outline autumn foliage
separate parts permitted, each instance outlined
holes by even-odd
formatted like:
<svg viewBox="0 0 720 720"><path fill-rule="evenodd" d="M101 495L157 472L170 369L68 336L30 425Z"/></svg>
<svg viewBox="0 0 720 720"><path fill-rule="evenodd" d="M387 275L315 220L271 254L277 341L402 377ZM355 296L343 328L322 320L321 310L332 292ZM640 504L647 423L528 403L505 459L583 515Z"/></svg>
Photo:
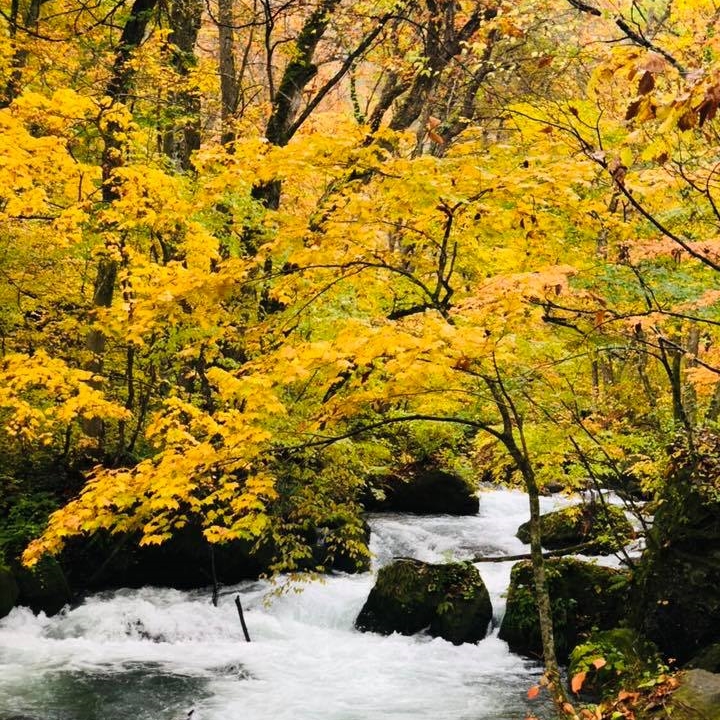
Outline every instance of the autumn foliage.
<svg viewBox="0 0 720 720"><path fill-rule="evenodd" d="M532 459L539 483L556 479L562 466L567 486L589 470L623 472L630 454L636 478L651 484L663 459L656 451L675 432L717 420L720 392L717 109L720 104L717 11L711 1L664 3L549 0L462 2L262 3L266 15L235 2L71 2L3 2L0 44L0 403L2 443L19 455L43 451L87 470L85 486L50 518L47 530L24 553L27 564L61 550L69 537L97 532L137 533L141 543L160 543L187 523L200 523L209 542L273 535L278 542L306 522L359 510L358 489L368 472L397 461L396 424L410 419L430 437L451 422L464 428L465 454L479 464L490 455L498 478L516 470L519 456ZM319 465L314 477L289 483L288 467L312 454ZM521 455L504 455L510 437Z"/></svg>

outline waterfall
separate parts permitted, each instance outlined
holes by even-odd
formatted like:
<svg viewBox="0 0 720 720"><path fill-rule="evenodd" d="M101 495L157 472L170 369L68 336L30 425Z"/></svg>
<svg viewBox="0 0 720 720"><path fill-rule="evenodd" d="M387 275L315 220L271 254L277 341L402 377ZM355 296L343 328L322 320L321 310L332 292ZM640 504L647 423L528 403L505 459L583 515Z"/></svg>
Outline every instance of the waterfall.
<svg viewBox="0 0 720 720"><path fill-rule="evenodd" d="M502 615L511 562L477 564L493 600L495 630L479 644L458 646L422 635L384 637L355 631L352 624L372 586L374 573L351 575L339 574L291 588L277 596L268 582L248 582L238 585L253 642L245 643L232 594L222 595L218 608L212 607L209 590L187 592L155 588L113 591L89 596L81 605L49 618L19 607L0 622L0 720L18 715L36 720L182 720L193 709L192 720L472 720L518 720L528 712L526 692L540 674L539 665L511 654L495 634ZM481 493L480 513L473 517L376 515L370 517L375 570L394 556L411 556L430 562L461 560L480 555L516 554L528 550L514 535L519 524L528 518L527 497L518 491L496 490ZM544 511L566 501L543 498Z"/></svg>

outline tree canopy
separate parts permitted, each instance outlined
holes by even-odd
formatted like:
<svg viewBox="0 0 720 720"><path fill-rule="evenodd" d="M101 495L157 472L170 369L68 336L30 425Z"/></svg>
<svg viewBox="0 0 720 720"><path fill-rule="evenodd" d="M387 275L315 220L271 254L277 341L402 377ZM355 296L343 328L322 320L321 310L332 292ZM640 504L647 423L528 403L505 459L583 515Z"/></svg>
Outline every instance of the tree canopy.
<svg viewBox="0 0 720 720"><path fill-rule="evenodd" d="M649 486L658 480L668 439L716 421L720 410L720 275L717 108L720 104L718 10L712 0L540 0L311 2L13 0L1 4L0 67L0 412L8 465L25 459L85 469L84 483L58 491L66 502L23 556L28 564L61 550L69 538L99 531L139 533L141 544L160 544L187 523L200 524L209 543L273 536L282 552L277 566L292 568L303 551L297 529L339 516L358 530L359 490L367 476L423 452L505 480L531 461L533 482L573 484L588 475L631 473Z"/></svg>

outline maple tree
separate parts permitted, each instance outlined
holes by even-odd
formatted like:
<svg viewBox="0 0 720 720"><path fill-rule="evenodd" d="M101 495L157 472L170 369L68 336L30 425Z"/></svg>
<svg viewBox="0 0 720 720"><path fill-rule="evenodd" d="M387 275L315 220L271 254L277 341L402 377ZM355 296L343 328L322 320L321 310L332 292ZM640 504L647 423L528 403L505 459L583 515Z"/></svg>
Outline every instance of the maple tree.
<svg viewBox="0 0 720 720"><path fill-rule="evenodd" d="M648 485L659 477L660 447L678 428L688 435L720 414L717 221L718 13L712 1L651 3L599 1L291 3L109 2L14 1L2 3L0 145L0 388L3 442L27 452L42 445L65 462L92 467L79 494L51 517L46 531L25 553L26 563L61 551L68 538L93 532L138 533L142 544L161 543L188 523L198 523L210 543L272 536L281 556L277 567L295 568L308 550L298 529L342 517L337 541L362 556L358 491L371 468L392 465L392 427L411 422L431 435L452 424L467 429L477 459L494 454L497 476L515 472L530 492L535 521L539 488L562 473L568 487L589 475L633 473ZM539 530L535 522L531 538L540 598L544 585ZM299 466L322 451L321 471L290 481ZM551 681L559 687L551 634L543 637Z"/></svg>

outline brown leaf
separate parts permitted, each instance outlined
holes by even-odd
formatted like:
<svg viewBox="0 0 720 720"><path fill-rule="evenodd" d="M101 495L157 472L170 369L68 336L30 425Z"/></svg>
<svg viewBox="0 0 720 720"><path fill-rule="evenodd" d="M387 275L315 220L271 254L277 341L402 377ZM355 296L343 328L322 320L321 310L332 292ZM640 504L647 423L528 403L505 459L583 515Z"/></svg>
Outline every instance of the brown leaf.
<svg viewBox="0 0 720 720"><path fill-rule="evenodd" d="M428 130L428 136L431 141L439 145L445 145L445 139L433 130Z"/></svg>
<svg viewBox="0 0 720 720"><path fill-rule="evenodd" d="M706 121L712 121L717 113L718 107L718 102L708 98L698 107L699 119L699 126L702 127Z"/></svg>
<svg viewBox="0 0 720 720"><path fill-rule="evenodd" d="M441 125L442 121L436 117L430 115L427 122L427 128L430 130L434 130Z"/></svg>
<svg viewBox="0 0 720 720"><path fill-rule="evenodd" d="M656 73L662 72L666 66L666 62L664 58L657 53L649 52L644 61L639 66L647 72Z"/></svg>
<svg viewBox="0 0 720 720"><path fill-rule="evenodd" d="M625 120L630 120L636 117L640 109L642 103L642 99L638 99L631 102L628 106L625 116Z"/></svg>
<svg viewBox="0 0 720 720"><path fill-rule="evenodd" d="M687 111L679 118L678 123L678 127L681 131L685 131L695 127L698 119L694 111Z"/></svg>
<svg viewBox="0 0 720 720"><path fill-rule="evenodd" d="M668 153L666 152L662 152L657 156L653 159L659 164L664 164L668 161L669 157Z"/></svg>
<svg viewBox="0 0 720 720"><path fill-rule="evenodd" d="M654 89L655 85L655 80L653 74L649 71L645 71L641 77L638 86L638 95L645 95Z"/></svg>
<svg viewBox="0 0 720 720"><path fill-rule="evenodd" d="M567 702L563 704L562 709L566 714L570 715L574 715L575 713L573 706L568 702Z"/></svg>
<svg viewBox="0 0 720 720"><path fill-rule="evenodd" d="M538 68L543 68L549 66L552 62L555 56L551 55L547 55L543 57L538 61Z"/></svg>

